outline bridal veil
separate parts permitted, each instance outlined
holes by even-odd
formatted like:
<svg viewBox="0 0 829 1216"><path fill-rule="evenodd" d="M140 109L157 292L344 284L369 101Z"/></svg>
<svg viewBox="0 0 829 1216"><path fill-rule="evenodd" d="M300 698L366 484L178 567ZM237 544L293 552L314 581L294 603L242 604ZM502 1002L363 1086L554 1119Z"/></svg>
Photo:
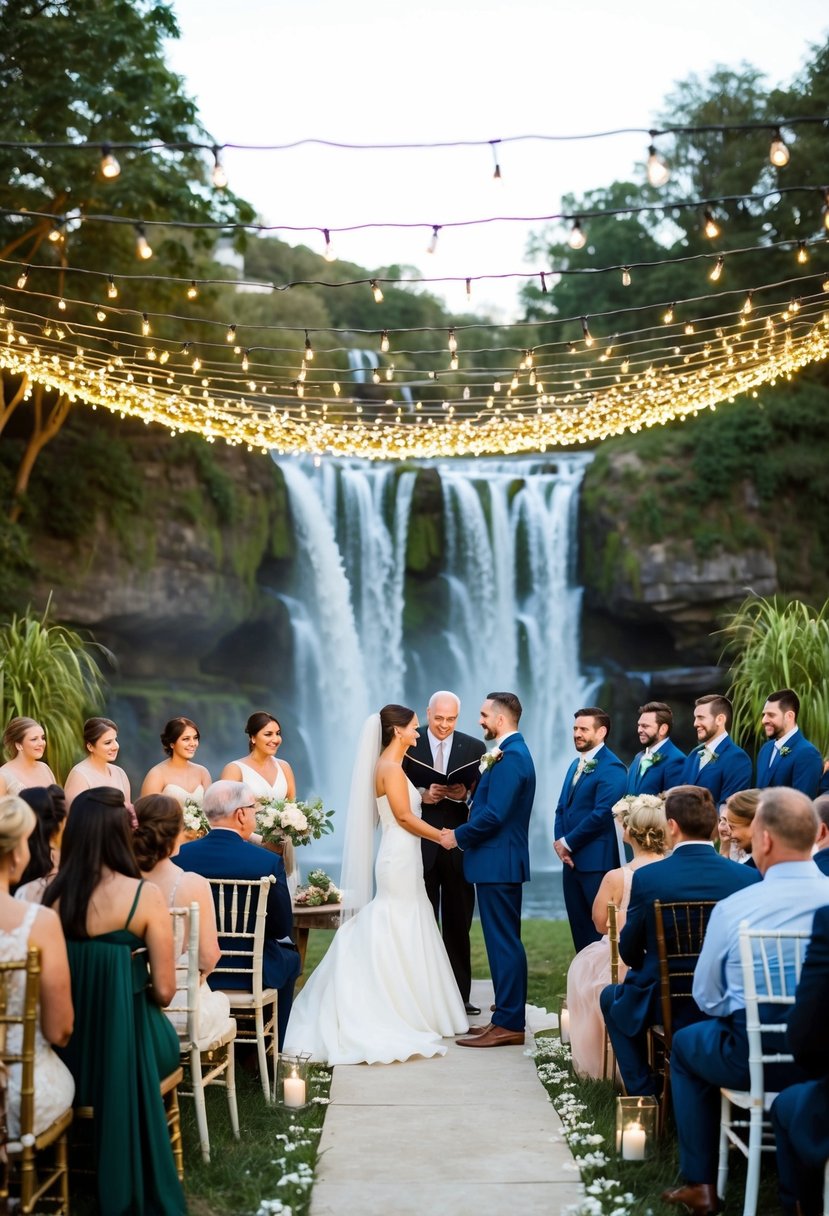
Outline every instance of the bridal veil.
<svg viewBox="0 0 829 1216"><path fill-rule="evenodd" d="M378 820L375 790L375 770L381 747L381 726L379 712L366 719L357 748L347 812L340 885L343 890L343 918L348 919L373 898L374 845L375 831Z"/></svg>

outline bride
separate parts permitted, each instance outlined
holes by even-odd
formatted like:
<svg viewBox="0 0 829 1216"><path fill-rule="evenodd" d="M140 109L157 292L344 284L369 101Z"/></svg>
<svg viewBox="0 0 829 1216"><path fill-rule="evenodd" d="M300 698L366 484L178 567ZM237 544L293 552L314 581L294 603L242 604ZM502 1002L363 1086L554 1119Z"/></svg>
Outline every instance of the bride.
<svg viewBox="0 0 829 1216"><path fill-rule="evenodd" d="M440 1038L465 1032L469 1023L423 883L420 837L439 841L440 833L420 819L420 796L402 772L402 758L417 741L417 718L411 709L389 704L365 723L352 779L343 861L344 921L328 951L295 1000L286 1032L285 1054L310 1053L312 1059L330 1064L383 1063L446 1053ZM371 900L374 829L379 814L382 836L375 869L377 893Z"/></svg>

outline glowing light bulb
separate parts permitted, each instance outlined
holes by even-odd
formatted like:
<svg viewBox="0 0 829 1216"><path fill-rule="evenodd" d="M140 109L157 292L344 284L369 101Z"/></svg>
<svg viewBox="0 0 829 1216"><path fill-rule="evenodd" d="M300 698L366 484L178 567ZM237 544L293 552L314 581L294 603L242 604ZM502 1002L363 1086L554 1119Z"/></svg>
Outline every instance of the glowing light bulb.
<svg viewBox="0 0 829 1216"><path fill-rule="evenodd" d="M790 157L789 150L782 138L781 132L779 128L775 128L769 152L769 158L772 165L779 168L785 167L789 163Z"/></svg>
<svg viewBox="0 0 829 1216"><path fill-rule="evenodd" d="M136 255L142 260L149 260L153 255L153 251L147 239L144 227L141 223L135 226L136 236Z"/></svg>
<svg viewBox="0 0 829 1216"><path fill-rule="evenodd" d="M64 298L60 298L58 301L58 309L61 311L67 311L67 304Z"/></svg>
<svg viewBox="0 0 829 1216"><path fill-rule="evenodd" d="M584 341L587 348L592 347L594 340L589 330L588 322L585 316L581 320Z"/></svg>
<svg viewBox="0 0 829 1216"><path fill-rule="evenodd" d="M692 335L695 331L693 323L687 322L684 328L684 333L687 335Z"/></svg>
<svg viewBox="0 0 829 1216"><path fill-rule="evenodd" d="M724 257L719 256L712 270L710 271L709 276L710 281L715 282L719 281L723 271L724 265Z"/></svg>
<svg viewBox="0 0 829 1216"><path fill-rule="evenodd" d="M100 173L106 179L111 180L116 178L120 175L121 169L119 162L113 154L110 146L106 144L102 146L101 155Z"/></svg>
<svg viewBox="0 0 829 1216"><path fill-rule="evenodd" d="M394 365L392 364L385 370L385 379L388 381L392 381L394 374Z"/></svg>
<svg viewBox="0 0 829 1216"><path fill-rule="evenodd" d="M466 278L465 283L467 303L471 300L472 289L471 282L471 278ZM825 215L829 217L829 206L825 210ZM829 223L826 225L829 226Z"/></svg>
<svg viewBox="0 0 829 1216"><path fill-rule="evenodd" d="M212 171L212 182L214 187L218 189L223 189L227 187L228 183L228 178L220 159L220 150L218 146L213 146L214 165Z"/></svg>
<svg viewBox="0 0 829 1216"><path fill-rule="evenodd" d="M458 370L459 365L459 361L457 353L453 353L450 359L450 370L454 371Z"/></svg>
<svg viewBox="0 0 829 1216"><path fill-rule="evenodd" d="M339 396L341 392L341 387L339 382L335 381L332 386L335 396Z"/></svg>
<svg viewBox="0 0 829 1216"><path fill-rule="evenodd" d="M323 255L325 261L332 262L336 260L336 254L331 244L330 233L327 228L323 229L324 243L325 241Z"/></svg>
<svg viewBox="0 0 829 1216"><path fill-rule="evenodd" d="M306 369L304 365L303 365L298 373L297 378L299 382L304 382L306 378Z"/></svg>
<svg viewBox="0 0 829 1216"><path fill-rule="evenodd" d="M236 324L230 324L226 332L226 341L229 343L235 342L236 336L237 328Z"/></svg>
<svg viewBox="0 0 829 1216"><path fill-rule="evenodd" d="M435 254L437 248L438 238L440 227L438 224L433 226L432 236L426 249L426 252L430 254Z"/></svg>
<svg viewBox="0 0 829 1216"><path fill-rule="evenodd" d="M622 267L622 285L625 287L629 287L631 284L631 275L629 267Z"/></svg>
<svg viewBox="0 0 829 1216"><path fill-rule="evenodd" d="M710 209L706 208L704 212L704 222L703 231L705 236L709 239L716 239L721 233L721 228L717 223Z"/></svg>
<svg viewBox="0 0 829 1216"><path fill-rule="evenodd" d="M186 293L188 300L195 300L198 296L198 290L197 285L195 281L191 281Z"/></svg>
<svg viewBox="0 0 829 1216"><path fill-rule="evenodd" d="M448 339L448 350L452 353L457 352L458 346L454 328L449 330Z"/></svg>
<svg viewBox="0 0 829 1216"><path fill-rule="evenodd" d="M383 330L381 335L380 346L381 353L387 353L390 348L390 344L388 331Z"/></svg>
<svg viewBox="0 0 829 1216"><path fill-rule="evenodd" d="M674 319L674 305L670 304L663 316L663 323L667 325L672 323Z"/></svg>
<svg viewBox="0 0 829 1216"><path fill-rule="evenodd" d="M112 275L108 276L107 295L109 299L116 299L118 296L118 289Z"/></svg>
<svg viewBox="0 0 829 1216"><path fill-rule="evenodd" d="M658 152L654 144L651 144L648 149L647 174L648 180L651 186L657 188L665 185L670 178L670 171L665 161Z"/></svg>
<svg viewBox="0 0 829 1216"><path fill-rule="evenodd" d="M150 335L150 325L149 318L147 313L142 313L142 335L146 337Z"/></svg>
<svg viewBox="0 0 829 1216"><path fill-rule="evenodd" d="M511 390L518 389L519 383L517 375L513 375L510 385Z"/></svg>
<svg viewBox="0 0 829 1216"><path fill-rule="evenodd" d="M582 249L586 243L586 236L581 226L580 220L577 217L573 222L571 230L568 237L568 243L571 248L575 250Z"/></svg>
<svg viewBox="0 0 829 1216"><path fill-rule="evenodd" d="M249 369L249 350L245 350L243 356L241 365L243 371L247 372Z"/></svg>
<svg viewBox="0 0 829 1216"><path fill-rule="evenodd" d="M30 271L30 267L26 267L21 272L17 280L17 287L20 289L25 289L26 287Z"/></svg>
<svg viewBox="0 0 829 1216"><path fill-rule="evenodd" d="M377 279L372 279L370 282L370 287L372 291L375 302L379 304L383 301L383 293Z"/></svg>
<svg viewBox="0 0 829 1216"><path fill-rule="evenodd" d="M379 384L381 379L379 368L375 368L372 375L373 382L376 384Z"/></svg>
<svg viewBox="0 0 829 1216"><path fill-rule="evenodd" d="M313 361L314 353L307 329L305 332L304 355L304 360L307 362Z"/></svg>
<svg viewBox="0 0 829 1216"><path fill-rule="evenodd" d="M797 244L796 261L797 259L798 264L803 265L809 261L809 253L805 241L800 240Z"/></svg>
<svg viewBox="0 0 829 1216"><path fill-rule="evenodd" d="M106 321L107 316L106 312L102 309L98 309L96 312L96 317L99 322L103 322Z"/></svg>
<svg viewBox="0 0 829 1216"><path fill-rule="evenodd" d="M743 315L750 315L753 309L753 292L749 291L741 310Z"/></svg>
<svg viewBox="0 0 829 1216"><path fill-rule="evenodd" d="M55 222L48 235L49 241L55 244L62 243L65 238L63 227L65 220L62 219Z"/></svg>

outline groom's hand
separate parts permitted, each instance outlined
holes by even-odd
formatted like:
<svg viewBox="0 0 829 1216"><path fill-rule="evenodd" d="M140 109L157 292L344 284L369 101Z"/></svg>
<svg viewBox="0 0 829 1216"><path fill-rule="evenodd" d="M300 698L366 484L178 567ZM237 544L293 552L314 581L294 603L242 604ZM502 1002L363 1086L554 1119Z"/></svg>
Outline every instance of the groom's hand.
<svg viewBox="0 0 829 1216"><path fill-rule="evenodd" d="M465 786L461 781L444 787L445 792L444 797L454 801L465 802L467 791Z"/></svg>
<svg viewBox="0 0 829 1216"><path fill-rule="evenodd" d="M456 846L454 832L450 829L445 828L441 830L441 836L440 843L442 847L448 850L453 850Z"/></svg>
<svg viewBox="0 0 829 1216"><path fill-rule="evenodd" d="M561 840L557 840L554 844L555 852L564 864L572 868L574 867L571 853L566 847Z"/></svg>

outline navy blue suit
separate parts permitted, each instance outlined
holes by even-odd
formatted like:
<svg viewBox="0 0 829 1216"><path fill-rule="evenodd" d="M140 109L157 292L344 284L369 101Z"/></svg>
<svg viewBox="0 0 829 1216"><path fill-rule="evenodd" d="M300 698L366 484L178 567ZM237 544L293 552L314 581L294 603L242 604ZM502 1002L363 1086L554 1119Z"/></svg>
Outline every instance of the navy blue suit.
<svg viewBox="0 0 829 1216"><path fill-rule="evenodd" d="M796 1061L809 1075L820 1078L791 1086L779 1094L771 1109L777 1144L777 1163L781 1202L786 1212L794 1212L798 1199L804 1216L820 1216L823 1210L822 1199L824 1164L829 1156L829 1039L821 1029L829 998L829 906L816 910L813 925L812 936L798 986L795 1003L789 1015L787 1029L788 1043Z"/></svg>
<svg viewBox="0 0 829 1216"><path fill-rule="evenodd" d="M273 873L277 882L271 886L268 897L263 958L263 983L278 990L277 1020L278 1026L278 1045L281 1049L293 999L294 984L301 968L300 958L295 946L277 939L291 938L293 923L292 901L288 890L283 860L279 855L244 840L236 831L215 828L202 838L182 846L175 860L183 870L197 873L208 879L256 879ZM217 977L208 977L208 983L215 987L225 989L245 987L243 976L235 984L232 976L224 972ZM224 942L220 935L219 944L223 951L233 949L232 941ZM249 929L253 930L256 904L253 900ZM234 966L231 958L225 961L227 966ZM215 902L219 893L213 890Z"/></svg>
<svg viewBox="0 0 829 1216"><path fill-rule="evenodd" d="M572 762L565 777L556 811L554 832L556 841L564 837L572 857L573 866L564 865L563 873L563 893L574 944L577 952L600 937L592 921L592 907L604 874L620 864L619 846L612 806L624 796L627 780L627 771L624 765L604 744L595 755L589 771L585 770L574 785L573 780L578 764L578 758Z"/></svg>
<svg viewBox="0 0 829 1216"><path fill-rule="evenodd" d="M788 787L800 790L810 798L817 797L823 766L822 758L817 748L806 740L799 730L788 739L781 752L769 769L769 764L774 748L774 740L768 740L760 750L757 761L756 788L779 787Z"/></svg>
<svg viewBox="0 0 829 1216"><path fill-rule="evenodd" d="M530 879L528 833L536 783L533 761L521 734L514 733L503 739L501 758L483 773L475 793L468 822L455 828L455 839L463 854L464 873L468 882L476 884L479 910L495 994L495 1009L492 1016L493 1024L514 1031L524 1031L527 988L527 963L521 936L522 884Z"/></svg>
<svg viewBox="0 0 829 1216"><path fill-rule="evenodd" d="M813 860L824 875L829 876L829 847L827 847L814 854Z"/></svg>
<svg viewBox="0 0 829 1216"><path fill-rule="evenodd" d="M703 744L692 750L686 759L678 784L692 784L709 790L718 809L734 792L752 787L752 763L747 753L726 736L716 749L716 758L709 761L700 771L699 762Z"/></svg>
<svg viewBox="0 0 829 1216"><path fill-rule="evenodd" d="M720 856L711 845L702 842L684 844L663 860L643 867L634 872L626 922L620 936L620 955L630 968L623 983L606 987L601 993L600 1002L625 1086L630 1094L654 1094L654 1082L647 1063L647 1029L661 1022L658 955L653 905L655 901L719 900L762 879L759 872ZM704 1016L691 1000L675 1010L674 1030Z"/></svg>
<svg viewBox="0 0 829 1216"><path fill-rule="evenodd" d="M628 771L626 794L648 794L657 795L680 783L680 778L685 764L686 756L668 737L653 755L653 761L640 775L640 763L644 756L644 750L637 753Z"/></svg>

